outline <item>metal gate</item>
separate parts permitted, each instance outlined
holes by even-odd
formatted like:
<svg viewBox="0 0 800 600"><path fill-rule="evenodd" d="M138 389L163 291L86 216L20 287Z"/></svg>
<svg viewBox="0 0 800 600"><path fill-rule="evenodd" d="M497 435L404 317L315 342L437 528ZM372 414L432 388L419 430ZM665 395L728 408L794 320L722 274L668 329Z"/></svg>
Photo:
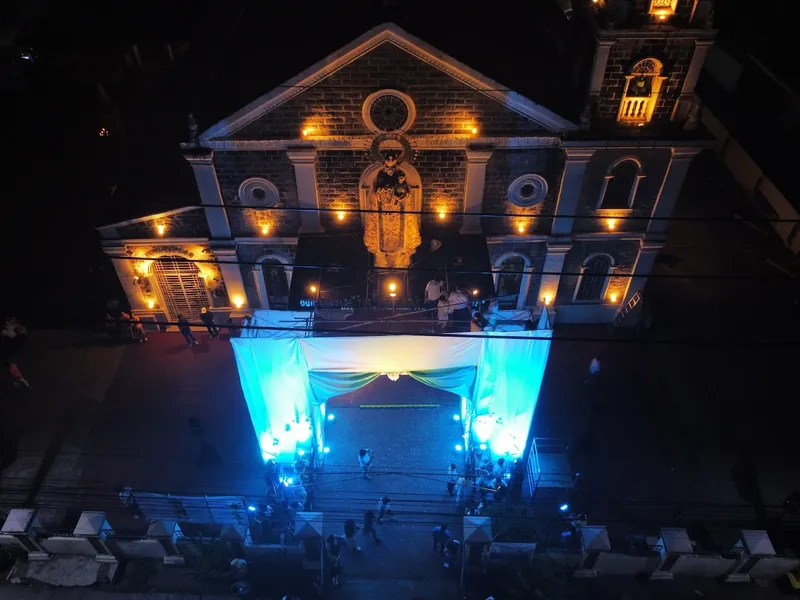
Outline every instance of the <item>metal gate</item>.
<svg viewBox="0 0 800 600"><path fill-rule="evenodd" d="M199 269L194 263L179 257L169 257L169 259L155 261L152 268L156 283L156 288L161 305L166 311L171 322L175 321L181 313L191 320L199 320L202 308L211 306L210 297Z"/></svg>

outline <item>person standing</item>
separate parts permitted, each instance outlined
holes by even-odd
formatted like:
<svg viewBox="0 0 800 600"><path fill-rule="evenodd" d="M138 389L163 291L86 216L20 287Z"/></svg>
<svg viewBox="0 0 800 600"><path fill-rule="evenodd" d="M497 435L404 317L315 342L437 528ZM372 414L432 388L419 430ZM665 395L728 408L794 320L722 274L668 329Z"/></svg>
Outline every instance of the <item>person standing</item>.
<svg viewBox="0 0 800 600"><path fill-rule="evenodd" d="M356 533L359 529L354 520L352 519L347 519L344 524L345 540L347 545L355 552L361 551L361 547L358 544L356 538Z"/></svg>
<svg viewBox="0 0 800 600"><path fill-rule="evenodd" d="M435 318L436 311L434 310L437 306L440 296L445 292L445 285L438 275L428 282L425 288L425 308L427 312L427 317L431 319Z"/></svg>
<svg viewBox="0 0 800 600"><path fill-rule="evenodd" d="M448 496L453 496L455 487L458 480L457 468L455 463L450 463L448 470L447 481L447 492Z"/></svg>
<svg viewBox="0 0 800 600"><path fill-rule="evenodd" d="M373 451L368 448L361 448L359 451L359 455L358 457L359 463L362 473L363 479L370 479L369 473L374 455Z"/></svg>
<svg viewBox="0 0 800 600"><path fill-rule="evenodd" d="M377 532L375 526L376 521L374 511L370 510L366 510L364 520L363 535L366 536L371 534L376 544L378 544L382 541L377 537Z"/></svg>
<svg viewBox="0 0 800 600"><path fill-rule="evenodd" d="M211 338L219 338L219 331L215 324L213 314L204 306L201 310L201 319L205 326L206 326Z"/></svg>
<svg viewBox="0 0 800 600"><path fill-rule="evenodd" d="M379 504L379 513L377 519L377 523L381 524L384 518L394 521L393 511L391 507L390 500L389 496L385 496L380 499Z"/></svg>
<svg viewBox="0 0 800 600"><path fill-rule="evenodd" d="M599 355L595 355L590 362L588 370L588 374L584 380L584 384L588 387L598 384L600 375L601 366L600 359Z"/></svg>
<svg viewBox="0 0 800 600"><path fill-rule="evenodd" d="M179 314L177 323L180 331L187 343L189 347L196 346L200 346L193 334L191 330L191 326L187 318L183 314Z"/></svg>
<svg viewBox="0 0 800 600"><path fill-rule="evenodd" d="M439 555L443 557L447 543L451 540L451 536L446 524L442 524L432 529L433 551L439 551Z"/></svg>
<svg viewBox="0 0 800 600"><path fill-rule="evenodd" d="M439 327L443 329L446 328L449 319L450 307L447 296L446 297L443 293L439 298L437 306L437 320Z"/></svg>

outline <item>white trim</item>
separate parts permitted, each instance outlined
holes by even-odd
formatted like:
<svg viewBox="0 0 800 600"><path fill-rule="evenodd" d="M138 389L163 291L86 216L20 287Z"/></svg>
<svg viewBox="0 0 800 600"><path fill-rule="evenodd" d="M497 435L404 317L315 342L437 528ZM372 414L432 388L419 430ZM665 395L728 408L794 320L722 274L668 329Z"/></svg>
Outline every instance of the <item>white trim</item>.
<svg viewBox="0 0 800 600"><path fill-rule="evenodd" d="M584 260L581 265L580 273L577 280L573 294L572 303L580 305L587 304L603 304L610 281L610 277L614 274L615 262L614 257L610 254L603 252L596 252L587 256ZM607 270L603 284L601 293L599 299L583 300L578 300L577 297L588 262L598 256L606 257L611 261Z"/></svg>
<svg viewBox="0 0 800 600"><path fill-rule="evenodd" d="M127 239L113 240L113 242L121 243L127 246L160 246L179 245L202 244L209 244L211 240L208 238L150 238L146 239ZM111 250L120 249L119 245L104 248L104 250Z"/></svg>
<svg viewBox="0 0 800 600"><path fill-rule="evenodd" d="M641 180L647 176L644 173L642 162L636 156L624 156L614 161L608 168L605 175L597 205L595 209L599 214L602 211L627 210L631 210L635 201L635 197ZM627 209L621 208L603 208L603 203L610 181L615 178L613 171L625 162L632 162L637 166L637 171L634 181L633 180L627 201Z"/></svg>
<svg viewBox="0 0 800 600"><path fill-rule="evenodd" d="M558 147L562 144L559 138L550 136L510 137L474 137L470 135L452 134L411 135L406 138L415 150L455 150L466 149L476 144L486 145L498 149L506 148L517 149L551 147ZM203 147L217 151L266 150L287 150L298 147L298 139L260 140L224 140L214 139L201 142ZM320 136L302 140L303 145L322 150L369 150L374 142L374 136ZM187 144L181 144L181 148L189 148ZM665 144L670 147L675 144Z"/></svg>
<svg viewBox="0 0 800 600"><path fill-rule="evenodd" d="M237 237L232 240L237 244L250 245L254 244L279 245L277 244L295 245L299 242L297 237Z"/></svg>
<svg viewBox="0 0 800 600"><path fill-rule="evenodd" d="M237 194L238 199L242 206L255 209L262 208L270 208L280 203L280 193L277 187L270 181L262 177L249 177L241 182L238 189ZM262 188L265 189L267 195L263 201L252 197L253 190Z"/></svg>
<svg viewBox="0 0 800 600"><path fill-rule="evenodd" d="M503 254L493 261L492 266L492 273L494 289L496 294L499 281L499 276L503 273L500 270L502 264L507 258L516 257L523 258L525 265L524 270L526 271L522 276L520 283L520 289L517 301L517 306L516 310L523 310L527 301L531 279L531 275L529 272L532 268L532 263L531 259L528 255L518 251L511 251Z"/></svg>
<svg viewBox="0 0 800 600"><path fill-rule="evenodd" d="M392 133L401 133L406 131L413 123L416 117L416 107L411 97L404 93L394 89L382 89L369 95L364 102L362 106L362 118L366 126L372 131L377 134ZM371 117L371 106L374 101L383 96L393 96L399 99L406 106L408 113L406 120L403 125L396 130L392 131L383 130L376 126Z"/></svg>
<svg viewBox="0 0 800 600"><path fill-rule="evenodd" d="M541 175L533 173L528 173L516 178L509 186L507 192L508 200L514 205L521 208L531 208L541 203L546 199L549 188L547 180ZM530 185L535 186L534 182L538 182L542 187L542 192L533 196L531 201L527 202L517 197L525 185Z"/></svg>
<svg viewBox="0 0 800 600"><path fill-rule="evenodd" d="M271 110L303 92L309 87L318 83L348 64L384 43L389 42L491 98L553 131L578 131L578 126L513 91L496 91L507 88L480 74L408 33L393 23L378 25L350 43L263 96L250 103L235 113L215 124L200 135L201 142L216 138L227 137Z"/></svg>
<svg viewBox="0 0 800 600"><path fill-rule="evenodd" d="M204 207L192 206L189 206L171 210L164 212L128 220L107 225L96 227L97 231L126 226L163 218L196 210L200 210Z"/></svg>

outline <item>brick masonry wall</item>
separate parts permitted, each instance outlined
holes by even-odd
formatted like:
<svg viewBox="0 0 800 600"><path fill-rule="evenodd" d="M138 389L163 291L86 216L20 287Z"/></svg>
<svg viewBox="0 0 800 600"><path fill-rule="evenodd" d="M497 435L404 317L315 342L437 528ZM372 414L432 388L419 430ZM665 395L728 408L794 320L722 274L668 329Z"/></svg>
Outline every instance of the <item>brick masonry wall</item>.
<svg viewBox="0 0 800 600"><path fill-rule="evenodd" d="M662 85L653 115L653 122L669 120L676 100L679 95L694 52L695 42L691 39L673 39L661 40L649 38L619 40L612 46L597 105L596 116L599 121L616 121L620 103L626 82L625 76L630 74L632 67L639 61L646 58L656 58L663 63L662 76L668 77Z"/></svg>
<svg viewBox="0 0 800 600"><path fill-rule="evenodd" d="M149 220L119 227L117 229L118 234L121 239L160 239L156 228L157 224L163 223L166 227L163 237L172 238L208 238L210 234L204 210L200 208L162 218Z"/></svg>
<svg viewBox="0 0 800 600"><path fill-rule="evenodd" d="M371 133L362 120L362 105L370 93L387 88L397 89L409 95L415 103L417 116L408 134L443 134L464 133L466 125L476 122L484 135L523 135L543 131L541 126L454 79L438 69L422 61L389 42L385 42L365 55L355 60L324 80L316 86L298 95L234 133L233 139L299 139L304 128L311 127L321 135L367 135Z"/></svg>
<svg viewBox="0 0 800 600"><path fill-rule="evenodd" d="M466 157L463 150L426 150L417 152L416 160L412 161L420 176L422 185L422 210L426 212L437 213L424 216L422 222L423 229L428 232L441 230L445 228L459 228L461 224L461 217L452 217L450 213L463 211L466 170ZM438 212L443 209L449 214L444 220L438 219Z"/></svg>
<svg viewBox="0 0 800 600"><path fill-rule="evenodd" d="M527 258L531 265L529 268L537 273L531 275L531 279L527 298L526 299L526 306L535 306L537 302L537 298L541 280L541 272L543 269L547 251L546 243L540 242L521 242L505 241L501 243L488 245L491 263L493 267L500 258L507 254L518 254Z"/></svg>
<svg viewBox="0 0 800 600"><path fill-rule="evenodd" d="M531 217L542 213L551 214L555 211L563 165L562 153L556 148L529 150L495 150L487 164L483 202L483 211L488 213L516 215L508 218L482 218L481 226L487 235L497 235L518 234L517 226L521 221L526 227L526 233L548 233L551 226L551 219L536 219ZM525 174L538 174L545 178L548 184L548 192L543 202L531 207L520 207L508 200L508 188L514 180Z"/></svg>
<svg viewBox="0 0 800 600"><path fill-rule="evenodd" d="M266 254L274 254L288 258L293 265L296 251L296 244L237 244L237 258L244 263L254 263L260 259ZM254 265L250 264L241 264L240 266L247 296L248 304L251 308L255 308L259 307L259 300L252 269Z"/></svg>
<svg viewBox="0 0 800 600"><path fill-rule="evenodd" d="M242 206L238 196L238 188L244 180L253 177L261 177L270 181L278 188L280 196L279 206L290 207L298 207L296 184L293 166L285 151L231 151L214 153L214 163L223 199L226 204L232 206ZM283 236L296 236L300 225L300 214L272 209L268 211L246 209L227 211L233 237L254 237L260 235L259 221L266 221L270 223L270 235Z"/></svg>
<svg viewBox="0 0 800 600"><path fill-rule="evenodd" d="M582 264L589 255L596 253L609 254L614 260L614 274L632 274L639 251L639 240L618 240L596 241L575 241L565 260L557 294L557 304L567 304L572 302ZM612 276L607 289L607 295L611 293L618 293L621 299L628 286L629 278L625 277L616 278Z"/></svg>
<svg viewBox="0 0 800 600"><path fill-rule="evenodd" d="M319 200L321 208L338 209L344 208L354 211L360 209L360 181L363 173L374 162L368 152L347 150L327 150L317 152L317 176ZM354 213L347 214L344 221L339 221L334 213L322 213L320 218L323 226L329 233L351 233L363 230L361 217Z"/></svg>
<svg viewBox="0 0 800 600"><path fill-rule="evenodd" d="M654 206L670 162L671 152L670 148L629 151L625 150L599 151L594 154L587 165L576 214L589 216L589 218L575 219L573 227L573 232L600 232L607 231L606 219L611 216L629 216L646 217L650 215ZM624 157L632 157L638 159L642 164L645 177L640 182L634 199L633 210L629 213L625 210L597 217L596 207L602 190L606 172L615 161ZM642 232L646 230L647 219L627 220L621 218L616 220L614 231Z"/></svg>

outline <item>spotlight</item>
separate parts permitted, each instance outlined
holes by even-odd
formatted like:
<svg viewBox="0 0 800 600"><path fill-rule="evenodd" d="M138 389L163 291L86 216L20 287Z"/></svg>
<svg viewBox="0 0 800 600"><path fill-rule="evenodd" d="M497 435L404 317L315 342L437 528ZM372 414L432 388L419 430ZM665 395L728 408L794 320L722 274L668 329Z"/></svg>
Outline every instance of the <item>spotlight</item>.
<svg viewBox="0 0 800 600"><path fill-rule="evenodd" d="M456 421L460 421L461 419L460 415L456 414L453 415L453 420Z"/></svg>
<svg viewBox="0 0 800 600"><path fill-rule="evenodd" d="M459 452L463 450L463 448L461 444L456 444L455 447L456 451L460 451Z"/></svg>
<svg viewBox="0 0 800 600"><path fill-rule="evenodd" d="M480 451L481 450L485 450L487 449L487 445L485 443L481 443L479 446Z"/></svg>
<svg viewBox="0 0 800 600"><path fill-rule="evenodd" d="M325 448L324 446L323 452L324 454L328 454L330 452L330 448L326 446Z"/></svg>
<svg viewBox="0 0 800 600"><path fill-rule="evenodd" d="M332 413L328 415L327 418L328 421L334 421L335 419L335 417L333 413Z"/></svg>
<svg viewBox="0 0 800 600"><path fill-rule="evenodd" d="M293 483L293 479L294 478L290 477L286 479L286 484L288 485L292 485Z"/></svg>
<svg viewBox="0 0 800 600"><path fill-rule="evenodd" d="M300 456L304 456L305 455L305 451L303 449L299 449L298 451L298 455Z"/></svg>
<svg viewBox="0 0 800 600"><path fill-rule="evenodd" d="M255 506L250 505L249 504L248 509L250 512L255 512L257 510Z"/></svg>
<svg viewBox="0 0 800 600"><path fill-rule="evenodd" d="M565 512L569 510L569 505L566 503L559 505L559 509L561 512Z"/></svg>

